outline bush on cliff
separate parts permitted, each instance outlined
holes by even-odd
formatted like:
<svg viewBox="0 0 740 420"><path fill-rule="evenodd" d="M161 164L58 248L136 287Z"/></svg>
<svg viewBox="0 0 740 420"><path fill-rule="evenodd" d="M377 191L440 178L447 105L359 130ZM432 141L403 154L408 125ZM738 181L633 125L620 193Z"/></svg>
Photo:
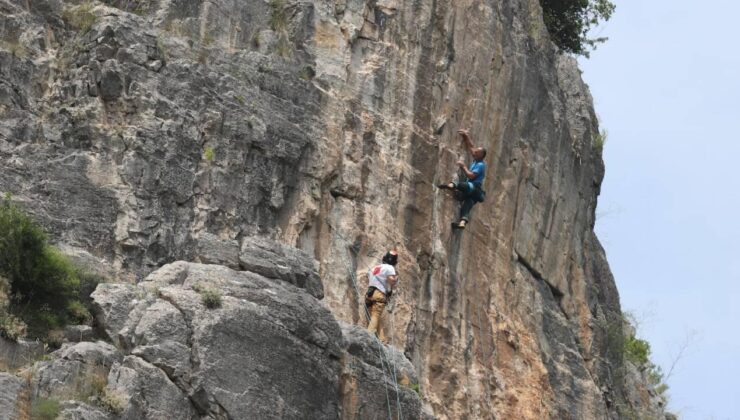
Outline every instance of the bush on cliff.
<svg viewBox="0 0 740 420"><path fill-rule="evenodd" d="M20 318L27 326L27 335L33 338L45 339L49 331L62 327L70 321L83 321L89 318L89 313L80 303L80 282L77 268L57 249L49 244L45 233L39 224L6 197L0 204L0 276L5 277L10 285L7 306L8 312ZM0 331L8 337L17 338L11 331Z"/></svg>
<svg viewBox="0 0 740 420"><path fill-rule="evenodd" d="M605 42L607 38L603 37L589 38L589 31L603 21L609 20L615 10L615 6L610 0L539 0L543 10L545 24L552 39L563 51L588 57L590 49L595 48L597 44Z"/></svg>

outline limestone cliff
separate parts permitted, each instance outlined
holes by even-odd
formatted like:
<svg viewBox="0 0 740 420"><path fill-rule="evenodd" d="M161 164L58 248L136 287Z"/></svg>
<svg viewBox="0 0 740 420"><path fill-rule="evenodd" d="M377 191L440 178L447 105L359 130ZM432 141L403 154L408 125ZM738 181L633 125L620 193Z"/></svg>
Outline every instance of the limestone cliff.
<svg viewBox="0 0 740 420"><path fill-rule="evenodd" d="M432 0L253 0L112 0L85 2L0 0L0 191L8 192L46 225L68 252L84 255L117 281L139 282L157 268L178 260L220 265L253 273L254 237L270 238L307 252L319 262L318 278L302 267L275 267L328 308L333 317L350 324L363 324L361 292L365 270L391 245L399 246L401 283L387 318L394 347L404 352L415 369L425 410L438 418L561 419L624 418L629 413L659 417L663 409L636 373L624 368L619 351L622 324L618 294L603 251L593 232L594 214L604 167L593 141L598 129L591 98L573 59L558 53L548 37L537 0L442 1ZM463 151L455 130L470 127L475 141L488 149L487 201L475 207L471 224L463 233L449 229L458 205L433 186L454 176L454 162ZM190 397L194 414L216 416L230 411L211 391L201 394L165 375L162 380ZM114 360L130 386L150 367L128 354L136 348L118 343L125 351ZM315 419L358 399L311 407ZM174 296L156 310L179 317ZM300 417L287 402L281 416ZM328 341L343 335L333 326ZM213 384L227 395L234 389ZM178 343L192 345L185 334Z"/></svg>

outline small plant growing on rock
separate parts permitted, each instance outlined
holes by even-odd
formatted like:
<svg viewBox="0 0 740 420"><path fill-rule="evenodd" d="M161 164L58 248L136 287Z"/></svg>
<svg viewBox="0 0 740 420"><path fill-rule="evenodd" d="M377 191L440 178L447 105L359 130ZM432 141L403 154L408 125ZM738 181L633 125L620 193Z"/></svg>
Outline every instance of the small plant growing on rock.
<svg viewBox="0 0 740 420"><path fill-rule="evenodd" d="M287 17L285 11L285 0L271 0L270 4L271 10L271 14L270 25L273 30L277 32L284 31L287 27Z"/></svg>
<svg viewBox="0 0 740 420"><path fill-rule="evenodd" d="M301 79L306 80L310 80L314 78L315 74L315 72L313 68L309 66L306 66L301 69L300 75L299 75Z"/></svg>
<svg viewBox="0 0 740 420"><path fill-rule="evenodd" d="M209 56L210 58L210 54L207 49L201 48L196 55L196 60L199 64L204 65L204 66L208 64Z"/></svg>
<svg viewBox="0 0 740 420"><path fill-rule="evenodd" d="M254 48L259 48L261 44L260 34L259 32L255 32L252 37L252 44Z"/></svg>
<svg viewBox="0 0 740 420"><path fill-rule="evenodd" d="M71 320L79 324L86 324L92 321L92 316L89 311L81 302L77 301L72 301L68 307L69 315L70 313Z"/></svg>
<svg viewBox="0 0 740 420"><path fill-rule="evenodd" d="M212 163L214 161L215 157L215 152L213 148L211 147L206 147L204 151L204 158L208 163Z"/></svg>
<svg viewBox="0 0 740 420"><path fill-rule="evenodd" d="M222 298L220 293L214 290L208 289L203 289L200 291L202 303L209 309L214 309L222 307Z"/></svg>
<svg viewBox="0 0 740 420"><path fill-rule="evenodd" d="M600 153L604 150L603 149L608 137L608 133L607 130L603 129L600 132L596 133L593 139L593 146L596 151Z"/></svg>
<svg viewBox="0 0 740 420"><path fill-rule="evenodd" d="M418 383L414 383L409 385L409 388L415 392L420 396L421 396L421 393L420 386Z"/></svg>
<svg viewBox="0 0 740 420"><path fill-rule="evenodd" d="M121 392L112 390L105 388L99 398L100 406L105 409L112 414L117 415L122 414L125 408L127 399L125 395Z"/></svg>
<svg viewBox="0 0 740 420"><path fill-rule="evenodd" d="M215 43L215 38L210 34L206 34L202 39L201 41L204 46L210 46Z"/></svg>
<svg viewBox="0 0 740 420"><path fill-rule="evenodd" d="M286 58L292 56L292 49L287 31L288 27L287 15L285 11L285 0L272 0L270 3L272 11L271 14L270 25L272 29L277 35L278 39L276 47L276 50L279 55Z"/></svg>
<svg viewBox="0 0 740 420"><path fill-rule="evenodd" d="M62 15L62 19L73 28L77 29L83 34L88 32L97 21L97 16L91 12L95 5L91 2L86 2L77 6L66 9Z"/></svg>
<svg viewBox="0 0 740 420"><path fill-rule="evenodd" d="M177 19L175 19L167 22L164 27L164 31L172 35L180 37L187 37L187 32L183 22Z"/></svg>
<svg viewBox="0 0 740 420"><path fill-rule="evenodd" d="M25 59L28 54L24 46L18 42L12 42L0 41L0 48L8 51L15 57L19 59Z"/></svg>
<svg viewBox="0 0 740 420"><path fill-rule="evenodd" d="M60 409L58 401L54 399L38 398L32 403L30 416L32 420L55 420L59 415Z"/></svg>
<svg viewBox="0 0 740 420"><path fill-rule="evenodd" d="M289 40L287 34L281 33L278 38L276 49L277 53L282 57L287 58L292 56L293 51Z"/></svg>

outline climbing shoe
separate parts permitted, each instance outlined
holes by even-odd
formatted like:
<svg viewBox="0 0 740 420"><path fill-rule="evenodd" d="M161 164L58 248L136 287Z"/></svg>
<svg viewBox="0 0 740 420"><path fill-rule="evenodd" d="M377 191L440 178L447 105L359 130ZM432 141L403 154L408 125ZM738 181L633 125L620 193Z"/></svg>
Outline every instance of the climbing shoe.
<svg viewBox="0 0 740 420"><path fill-rule="evenodd" d="M465 219L461 219L458 223L452 223L452 227L456 229L465 229L467 222Z"/></svg>
<svg viewBox="0 0 740 420"><path fill-rule="evenodd" d="M441 189L447 189L454 190L455 188L453 183L451 181L450 183L442 184L438 184L437 187Z"/></svg>

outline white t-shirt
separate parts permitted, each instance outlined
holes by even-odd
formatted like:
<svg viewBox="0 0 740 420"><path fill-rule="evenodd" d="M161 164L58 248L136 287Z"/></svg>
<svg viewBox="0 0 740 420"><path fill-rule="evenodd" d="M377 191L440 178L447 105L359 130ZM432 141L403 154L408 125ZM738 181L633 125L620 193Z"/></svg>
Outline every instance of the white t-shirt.
<svg viewBox="0 0 740 420"><path fill-rule="evenodd" d="M395 269L392 265L386 264L381 264L374 267L368 271L369 286L375 287L384 293L387 293L388 285L387 281L389 276L393 276L397 275Z"/></svg>

